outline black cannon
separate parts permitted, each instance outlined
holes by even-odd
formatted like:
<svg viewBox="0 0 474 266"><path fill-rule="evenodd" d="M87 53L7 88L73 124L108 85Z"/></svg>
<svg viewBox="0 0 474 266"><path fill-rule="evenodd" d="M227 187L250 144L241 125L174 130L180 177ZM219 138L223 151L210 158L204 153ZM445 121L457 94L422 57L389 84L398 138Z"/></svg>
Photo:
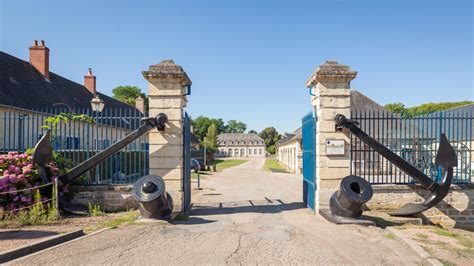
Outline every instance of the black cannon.
<svg viewBox="0 0 474 266"><path fill-rule="evenodd" d="M441 201L447 195L452 181L453 173L453 167L457 167L457 156L455 150L450 144L445 134L441 134L441 139L435 161L436 165L442 167L444 174L443 179L439 182L427 176L421 171L412 165L383 145L368 135L358 127L357 122L347 119L343 114L338 114L335 118L336 124L341 127L346 128L353 134L393 164L410 176L423 187L431 191L431 195L422 203L418 204L414 203L409 203L401 207L400 209L388 214L395 216L408 216L422 212L434 206Z"/></svg>
<svg viewBox="0 0 474 266"><path fill-rule="evenodd" d="M132 195L139 203L140 209L139 207L140 213L142 218L150 219L163 218L168 218L172 213L173 208L173 204L172 197L165 190L165 182L161 177L152 175L148 175L141 178L134 183L132 191Z"/></svg>
<svg viewBox="0 0 474 266"><path fill-rule="evenodd" d="M165 125L168 120L166 114L160 113L155 117L143 118L141 126L107 148L79 164L66 173L58 177L58 185L62 186L70 183L77 178L117 152L141 136L149 132L150 129L156 128L161 132L165 130ZM148 218L166 218L171 214L173 206L171 196L165 192L165 188L163 178L156 176L145 176L137 180L134 186L133 193L134 198L140 203L140 211L143 217ZM36 145L33 155L33 162L39 170L41 178L46 182L48 181L46 166L52 159L51 136L49 130L40 140ZM68 211L67 202L60 198L58 199L61 209Z"/></svg>
<svg viewBox="0 0 474 266"><path fill-rule="evenodd" d="M361 216L363 211L363 205L371 199L373 195L373 191L371 185L366 180L361 177L353 175L349 175L342 179L339 190L333 194L330 200L330 209L332 214L338 216L342 217L346 217L357 218Z"/></svg>

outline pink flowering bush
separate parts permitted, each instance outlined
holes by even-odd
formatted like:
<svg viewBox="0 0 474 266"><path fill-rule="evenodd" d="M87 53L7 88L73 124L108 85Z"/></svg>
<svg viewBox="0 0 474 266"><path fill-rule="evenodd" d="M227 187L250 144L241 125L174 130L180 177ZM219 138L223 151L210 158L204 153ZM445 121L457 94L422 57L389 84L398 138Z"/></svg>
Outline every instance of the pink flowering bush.
<svg viewBox="0 0 474 266"><path fill-rule="evenodd" d="M15 213L21 210L26 209L36 203L36 201L44 201L48 200L45 196L36 196L38 189L28 189L44 184L37 169L32 165L32 157L26 153L19 154L15 152L10 152L5 155L0 155L0 218L2 217L1 213ZM47 171L52 181L56 180L60 173L59 169L54 163L50 163L47 167ZM44 188L52 190L52 186L48 186Z"/></svg>

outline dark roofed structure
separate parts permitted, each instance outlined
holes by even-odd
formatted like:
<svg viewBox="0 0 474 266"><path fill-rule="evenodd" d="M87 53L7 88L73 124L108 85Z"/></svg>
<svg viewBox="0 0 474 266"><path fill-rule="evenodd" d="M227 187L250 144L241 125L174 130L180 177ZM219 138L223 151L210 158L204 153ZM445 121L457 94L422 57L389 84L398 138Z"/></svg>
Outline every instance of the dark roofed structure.
<svg viewBox="0 0 474 266"><path fill-rule="evenodd" d="M278 145L282 145L296 141L301 141L302 139L302 127L298 127L293 133L285 133L281 140L278 143Z"/></svg>
<svg viewBox="0 0 474 266"><path fill-rule="evenodd" d="M350 97L351 105L351 112L384 112L386 111L384 107L368 97L360 92L356 90L351 90L350 93L351 93Z"/></svg>
<svg viewBox="0 0 474 266"><path fill-rule="evenodd" d="M38 109L51 108L56 104L61 103L73 109L90 109L90 102L94 95L86 88L82 85L65 78L52 72L49 73L49 80L44 77L37 69L28 62L15 57L0 51L0 105L8 106L26 109ZM135 107L128 105L101 93L97 93L104 102L106 108L128 110L134 112L136 111Z"/></svg>

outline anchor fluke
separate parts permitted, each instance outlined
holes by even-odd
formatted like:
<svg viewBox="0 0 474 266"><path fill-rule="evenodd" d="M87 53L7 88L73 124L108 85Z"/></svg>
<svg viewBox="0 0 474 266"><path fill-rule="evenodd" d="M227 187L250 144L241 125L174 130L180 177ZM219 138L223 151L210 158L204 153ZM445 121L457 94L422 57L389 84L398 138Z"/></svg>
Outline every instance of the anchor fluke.
<svg viewBox="0 0 474 266"><path fill-rule="evenodd" d="M441 139L435 161L436 165L443 167L444 173L442 181L440 182L433 181L433 185L429 188L433 193L421 204L411 203L406 204L396 211L388 213L391 215L394 216L409 216L418 213L422 212L434 206L443 200L446 195L448 194L450 186L452 182L453 172L453 167L457 167L457 157L456 153L454 149L450 144L445 134L441 134Z"/></svg>
<svg viewBox="0 0 474 266"><path fill-rule="evenodd" d="M49 129L35 146L34 151L32 157L32 161L34 165L38 168L40 176L44 183L49 183L48 177L46 171L46 165L52 161L52 153L51 136L51 132Z"/></svg>

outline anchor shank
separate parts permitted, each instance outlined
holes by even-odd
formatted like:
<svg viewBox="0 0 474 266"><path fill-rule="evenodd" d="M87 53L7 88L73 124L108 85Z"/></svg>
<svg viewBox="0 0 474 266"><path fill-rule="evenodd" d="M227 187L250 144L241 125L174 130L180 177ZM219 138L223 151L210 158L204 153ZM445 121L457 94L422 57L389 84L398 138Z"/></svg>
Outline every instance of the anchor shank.
<svg viewBox="0 0 474 266"><path fill-rule="evenodd" d="M337 115L335 119L336 124L340 126L344 127L350 130L350 132L356 136L362 141L396 166L407 174L413 178L424 187L432 191L435 191L437 186L438 186L435 181L427 176L422 172L407 162L402 158L387 148L371 137L363 131L352 121L348 120L345 116L341 115Z"/></svg>
<svg viewBox="0 0 474 266"><path fill-rule="evenodd" d="M157 117L157 120L145 120L145 123L138 128L127 135L122 139L116 142L107 148L81 163L76 166L65 174L58 178L61 184L64 185L69 183L92 168L132 142L141 136L145 134L151 129L157 127L161 130L165 129L164 128L164 123L168 122L166 117L161 120L158 119L162 117Z"/></svg>

